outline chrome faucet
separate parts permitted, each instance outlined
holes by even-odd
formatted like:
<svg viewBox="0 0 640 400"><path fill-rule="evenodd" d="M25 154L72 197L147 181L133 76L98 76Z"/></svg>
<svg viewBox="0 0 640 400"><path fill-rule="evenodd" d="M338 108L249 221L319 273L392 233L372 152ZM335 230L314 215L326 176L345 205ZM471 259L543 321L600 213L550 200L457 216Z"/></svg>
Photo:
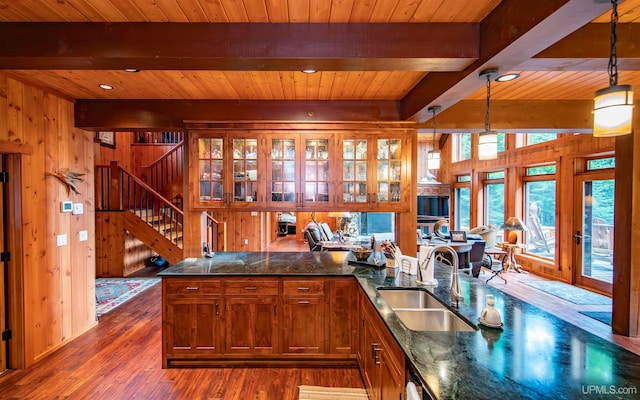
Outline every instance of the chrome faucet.
<svg viewBox="0 0 640 400"><path fill-rule="evenodd" d="M459 275L458 268L459 264L457 252L452 247L445 244L437 244L431 248L431 252L425 261L419 265L416 283L421 284L425 284L426 282L423 277L423 270L428 265L431 258L435 257L436 251L445 251L451 254L452 258L452 274L450 292L452 306L455 302L455 307L458 307L458 303L460 300L464 301L464 297L460 294Z"/></svg>

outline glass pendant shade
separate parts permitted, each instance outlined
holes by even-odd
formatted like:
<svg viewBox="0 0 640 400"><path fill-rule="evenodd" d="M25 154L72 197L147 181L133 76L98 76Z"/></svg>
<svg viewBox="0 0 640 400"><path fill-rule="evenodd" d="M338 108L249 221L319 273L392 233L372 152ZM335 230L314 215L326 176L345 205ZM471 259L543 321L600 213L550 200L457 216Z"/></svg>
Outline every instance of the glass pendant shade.
<svg viewBox="0 0 640 400"><path fill-rule="evenodd" d="M615 85L599 90L595 93L594 104L594 118L593 135L596 137L608 137L628 134L632 132L633 110L633 88L629 85Z"/></svg>
<svg viewBox="0 0 640 400"><path fill-rule="evenodd" d="M497 158L497 131L485 131L479 133L478 156L479 160L489 160Z"/></svg>
<svg viewBox="0 0 640 400"><path fill-rule="evenodd" d="M440 168L440 151L438 150L432 150L427 153L427 168L430 170L439 170Z"/></svg>

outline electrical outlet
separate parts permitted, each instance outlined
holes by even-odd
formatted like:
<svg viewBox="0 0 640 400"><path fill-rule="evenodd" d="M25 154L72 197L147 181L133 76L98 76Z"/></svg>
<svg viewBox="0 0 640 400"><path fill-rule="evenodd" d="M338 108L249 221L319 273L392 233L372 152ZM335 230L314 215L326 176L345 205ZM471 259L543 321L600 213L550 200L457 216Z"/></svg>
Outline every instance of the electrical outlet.
<svg viewBox="0 0 640 400"><path fill-rule="evenodd" d="M67 245L67 235L65 234L60 234L62 235L57 235L57 245L58 247L62 246Z"/></svg>
<svg viewBox="0 0 640 400"><path fill-rule="evenodd" d="M244 239L244 243L245 245L249 244L249 243L248 239Z"/></svg>
<svg viewBox="0 0 640 400"><path fill-rule="evenodd" d="M87 241L88 239L88 231L86 230L84 230L79 232L79 241Z"/></svg>

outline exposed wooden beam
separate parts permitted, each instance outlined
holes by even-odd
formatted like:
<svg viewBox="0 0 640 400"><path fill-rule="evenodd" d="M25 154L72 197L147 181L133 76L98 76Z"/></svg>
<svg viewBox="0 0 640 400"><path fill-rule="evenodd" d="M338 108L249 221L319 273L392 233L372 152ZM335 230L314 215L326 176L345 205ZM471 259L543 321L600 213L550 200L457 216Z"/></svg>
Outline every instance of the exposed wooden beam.
<svg viewBox="0 0 640 400"><path fill-rule="evenodd" d="M610 4L579 0L552 0L543 2L512 0L503 0L480 24L480 58L462 72L440 72L428 74L401 102L402 118L406 120L411 119L421 122L429 119L428 106L439 105L445 109L458 102L481 87L485 83L478 78L479 72L488 68L500 68L504 70L513 68L527 60L605 12L610 8Z"/></svg>
<svg viewBox="0 0 640 400"><path fill-rule="evenodd" d="M551 71L565 70L580 71L606 70L610 54L610 40L611 28L610 24L596 23L590 23L574 32L550 47L544 50L531 59L518 66L518 70ZM637 39L640 35L640 23L625 23L617 25L617 54L618 60L617 64L619 70L640 70L640 48L637 44Z"/></svg>
<svg viewBox="0 0 640 400"><path fill-rule="evenodd" d="M195 100L104 100L82 99L75 102L75 127L91 130L108 129L134 130L139 129L179 129L185 127L185 121L218 122L372 122L399 122L399 104L393 101L259 101Z"/></svg>
<svg viewBox="0 0 640 400"><path fill-rule="evenodd" d="M306 69L375 71L396 70L421 71L462 70L478 57L478 24L460 23L298 24L260 24L238 23L233 24L177 23L1 23L0 28L0 69L119 69L132 68L162 70L265 70L293 71Z"/></svg>

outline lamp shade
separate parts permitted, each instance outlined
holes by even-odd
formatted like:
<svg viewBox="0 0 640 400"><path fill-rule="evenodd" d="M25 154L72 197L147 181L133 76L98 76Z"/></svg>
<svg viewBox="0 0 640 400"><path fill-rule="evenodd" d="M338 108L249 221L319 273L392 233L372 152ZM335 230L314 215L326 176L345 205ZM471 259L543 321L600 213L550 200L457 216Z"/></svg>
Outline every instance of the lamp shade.
<svg viewBox="0 0 640 400"><path fill-rule="evenodd" d="M497 158L497 131L484 131L479 133L478 154L478 158L481 160L488 160Z"/></svg>
<svg viewBox="0 0 640 400"><path fill-rule="evenodd" d="M349 212L330 212L326 215L328 215L328 217L341 218L351 218L351 213Z"/></svg>
<svg viewBox="0 0 640 400"><path fill-rule="evenodd" d="M430 170L439 170L440 168L440 151L438 150L432 150L427 153L427 168Z"/></svg>
<svg viewBox="0 0 640 400"><path fill-rule="evenodd" d="M633 88L629 85L614 85L600 90L595 93L594 102L594 118L593 135L596 137L608 137L628 134L632 132L633 100Z"/></svg>
<svg viewBox="0 0 640 400"><path fill-rule="evenodd" d="M518 240L517 231L529 231L525 224L520 218L516 217L509 217L502 225L499 229L503 230L507 230L511 231L508 237L508 243L515 244Z"/></svg>

